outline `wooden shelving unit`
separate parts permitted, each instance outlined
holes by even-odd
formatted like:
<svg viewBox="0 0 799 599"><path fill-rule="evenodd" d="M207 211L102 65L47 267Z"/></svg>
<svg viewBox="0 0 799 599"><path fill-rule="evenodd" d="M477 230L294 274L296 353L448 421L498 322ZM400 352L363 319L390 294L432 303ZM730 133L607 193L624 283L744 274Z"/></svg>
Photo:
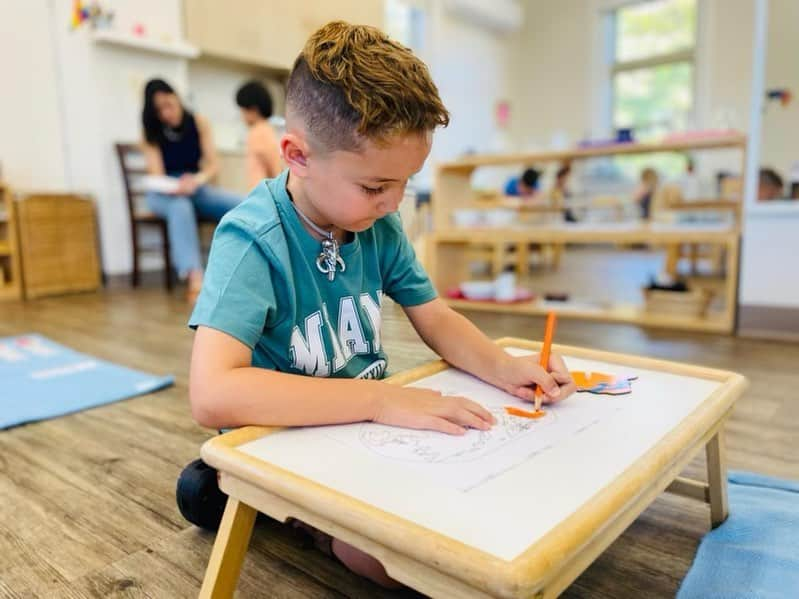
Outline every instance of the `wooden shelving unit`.
<svg viewBox="0 0 799 599"><path fill-rule="evenodd" d="M435 193L433 199L433 232L427 236L425 251L425 264L434 284L441 295L468 278L468 249L479 247L493 250L495 267L499 265L502 252L511 244L524 248L529 244L643 244L666 248L671 255L683 244L715 245L724 248L726 256L723 287L723 308L700 318L647 312L642 305L620 304L597 306L575 306L551 302L533 301L515 304L505 304L446 299L450 305L458 309L529 314L542 314L555 309L561 316L615 322L625 322L648 326L714 332L733 333L736 321L740 232L739 222L725 227L625 223L617 225L551 224L487 228L455 227L451 221L454 210L473 208L478 197L470 185L471 173L479 166L540 164L621 155L730 149L740 150L743 165L746 159L746 137L739 133L688 141L671 141L659 143L629 143L598 147L532 154L470 156L461 160L438 164L436 172ZM730 201L718 199L718 210L730 210ZM713 209L716 199L702 201L702 209Z"/></svg>
<svg viewBox="0 0 799 599"><path fill-rule="evenodd" d="M0 300L11 299L20 299L22 295L20 260L15 208L10 189L4 183L0 182Z"/></svg>

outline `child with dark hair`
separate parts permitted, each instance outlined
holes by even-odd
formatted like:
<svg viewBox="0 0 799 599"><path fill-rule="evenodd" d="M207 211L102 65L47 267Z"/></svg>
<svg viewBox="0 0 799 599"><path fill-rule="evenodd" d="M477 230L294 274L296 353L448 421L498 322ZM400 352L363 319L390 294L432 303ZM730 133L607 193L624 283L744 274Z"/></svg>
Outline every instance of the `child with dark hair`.
<svg viewBox="0 0 799 599"><path fill-rule="evenodd" d="M246 161L247 178L249 187L253 188L264 179L277 176L282 168L277 137L274 130L268 120L272 116L273 108L272 98L263 84L254 80L246 83L239 88L236 95L236 103L240 108L243 120L249 128L247 140Z"/></svg>
<svg viewBox="0 0 799 599"><path fill-rule="evenodd" d="M520 177L513 177L506 183L504 191L505 195L511 196L532 197L538 190L540 171L533 168L526 168Z"/></svg>
<svg viewBox="0 0 799 599"><path fill-rule="evenodd" d="M761 168L759 173L758 190L758 201L766 201L783 198L785 196L784 191L784 183L782 178L773 168Z"/></svg>
<svg viewBox="0 0 799 599"><path fill-rule="evenodd" d="M634 194L634 200L639 206L642 220L649 220L651 215L653 199L659 183L659 177L657 171L650 167L642 169L640 176L640 183Z"/></svg>

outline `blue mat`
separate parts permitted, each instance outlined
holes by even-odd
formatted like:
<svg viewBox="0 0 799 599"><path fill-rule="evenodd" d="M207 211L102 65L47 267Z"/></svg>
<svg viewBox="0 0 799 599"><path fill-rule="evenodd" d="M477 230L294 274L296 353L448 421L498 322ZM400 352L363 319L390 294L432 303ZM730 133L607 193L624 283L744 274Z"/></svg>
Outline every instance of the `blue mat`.
<svg viewBox="0 0 799 599"><path fill-rule="evenodd" d="M28 422L51 418L154 391L173 384L173 377L152 375L113 364L74 351L35 334L0 338L0 429L6 428Z"/></svg>
<svg viewBox="0 0 799 599"><path fill-rule="evenodd" d="M745 472L729 472L730 517L724 523L703 538L692 566L677 595L677 599L758 599L799 598L799 482L776 479Z"/></svg>

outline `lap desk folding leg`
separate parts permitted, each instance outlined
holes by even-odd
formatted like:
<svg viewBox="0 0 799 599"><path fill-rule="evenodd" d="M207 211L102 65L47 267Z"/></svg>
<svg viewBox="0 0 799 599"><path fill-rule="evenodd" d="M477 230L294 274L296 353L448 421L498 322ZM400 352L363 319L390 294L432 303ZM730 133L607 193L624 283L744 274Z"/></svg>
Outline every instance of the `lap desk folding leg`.
<svg viewBox="0 0 799 599"><path fill-rule="evenodd" d="M544 418L531 420L507 415L502 406L514 404L511 397L439 361L400 373L388 379L391 383L427 387L464 395L482 403L496 415L499 422L489 432L471 431L459 438L368 423L295 429L245 427L210 440L202 448L202 458L220 471L220 487L230 496L204 580L201 597L232 596L258 510L280 520L298 518L377 557L394 578L432 597L554 597L566 589L664 489L709 503L711 524L717 525L727 517L723 424L748 383L736 373L638 357L555 345L572 370L609 372L637 377L631 394L613 397L580 393L550 408ZM707 452L708 483L678 477L682 469L703 447ZM541 344L507 337L497 342L516 355L537 351Z"/></svg>

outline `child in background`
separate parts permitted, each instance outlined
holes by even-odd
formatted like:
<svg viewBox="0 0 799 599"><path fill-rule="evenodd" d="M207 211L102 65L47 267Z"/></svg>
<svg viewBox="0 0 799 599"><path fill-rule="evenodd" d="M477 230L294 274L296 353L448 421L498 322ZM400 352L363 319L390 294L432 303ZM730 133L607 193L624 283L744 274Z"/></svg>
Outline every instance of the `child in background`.
<svg viewBox="0 0 799 599"><path fill-rule="evenodd" d="M652 201L657 188L659 180L657 173L654 169L647 167L641 172L640 183L634 195L635 201L639 205L641 213L642 220L650 220Z"/></svg>
<svg viewBox="0 0 799 599"><path fill-rule="evenodd" d="M568 182L571 172L571 163L565 162L557 169L555 181L552 191L552 198L562 206L565 200L572 196L571 192L568 188ZM577 222L576 216L571 208L567 207L562 210L565 222Z"/></svg>
<svg viewBox="0 0 799 599"><path fill-rule="evenodd" d="M784 183L782 178L774 169L768 168L761 168L759 173L758 190L758 201L767 201L777 199L785 198L784 187Z"/></svg>
<svg viewBox="0 0 799 599"><path fill-rule="evenodd" d="M527 401L534 401L533 384L543 388L546 402L560 401L576 390L562 358L553 355L548 370L538 367L538 356L512 357L440 299L417 260L396 212L409 177L420 169L429 154L434 128L447 125L449 117L425 64L376 28L332 22L312 35L295 63L287 84L287 129L279 143L288 168L276 178L261 182L244 202L225 217L216 232L203 289L189 324L196 329L190 375L191 413L200 424L216 429L246 425L303 426L367 421L459 435L471 428L485 431L495 423L492 414L473 401L424 389L395 386L381 381L388 367L381 331L381 305L386 294L399 304L425 343L452 365ZM320 533L331 553L352 570L385 586L397 586L376 559L349 545Z"/></svg>
<svg viewBox="0 0 799 599"><path fill-rule="evenodd" d="M236 102L239 107L244 121L249 129L247 140L246 161L246 168L249 188L253 188L264 179L277 176L282 168L277 137L272 127L267 119L272 116L272 99L267 89L259 81L250 81L238 89L236 96Z"/></svg>
<svg viewBox="0 0 799 599"><path fill-rule="evenodd" d="M520 177L514 177L508 180L505 186L504 191L505 195L510 196L516 196L526 198L531 198L537 193L539 184L540 172L533 168L529 168L524 171Z"/></svg>

